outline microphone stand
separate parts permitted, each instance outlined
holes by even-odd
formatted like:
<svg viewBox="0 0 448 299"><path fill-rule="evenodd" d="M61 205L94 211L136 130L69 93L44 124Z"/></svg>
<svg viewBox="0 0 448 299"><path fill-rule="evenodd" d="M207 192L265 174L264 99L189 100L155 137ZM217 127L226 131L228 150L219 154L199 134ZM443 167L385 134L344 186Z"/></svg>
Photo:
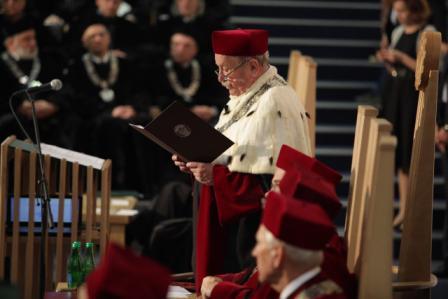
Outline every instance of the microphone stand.
<svg viewBox="0 0 448 299"><path fill-rule="evenodd" d="M53 228L54 226L53 216L50 207L50 202L44 168L43 163L43 157L41 149L41 143L35 108L35 102L28 91L24 91L27 97L31 104L32 110L32 118L38 159L39 167L38 190L40 196L41 202L41 231L40 254L40 278L39 283L40 297L43 299L45 295L46 271L47 271L46 267L45 254L46 248L45 239L47 234L48 228Z"/></svg>

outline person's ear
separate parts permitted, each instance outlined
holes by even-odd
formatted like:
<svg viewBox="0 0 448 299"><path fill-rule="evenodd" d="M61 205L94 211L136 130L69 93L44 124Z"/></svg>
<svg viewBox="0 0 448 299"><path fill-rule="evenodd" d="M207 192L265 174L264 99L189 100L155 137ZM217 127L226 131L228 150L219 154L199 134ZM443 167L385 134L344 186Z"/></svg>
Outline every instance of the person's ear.
<svg viewBox="0 0 448 299"><path fill-rule="evenodd" d="M5 48L10 49L12 46L14 42L14 37L12 36L8 37L7 37L4 42Z"/></svg>
<svg viewBox="0 0 448 299"><path fill-rule="evenodd" d="M281 246L276 246L272 249L271 254L272 264L275 269L279 268L281 265L284 258L284 248Z"/></svg>

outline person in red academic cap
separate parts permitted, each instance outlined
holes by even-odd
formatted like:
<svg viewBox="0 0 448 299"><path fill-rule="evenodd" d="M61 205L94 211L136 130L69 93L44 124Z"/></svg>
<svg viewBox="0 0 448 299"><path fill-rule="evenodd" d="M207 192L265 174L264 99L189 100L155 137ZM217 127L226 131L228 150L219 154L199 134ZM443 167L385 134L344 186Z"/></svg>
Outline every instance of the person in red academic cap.
<svg viewBox="0 0 448 299"><path fill-rule="evenodd" d="M302 104L297 95L278 74L276 68L269 65L268 44L268 34L266 30L245 29L213 31L212 41L217 71L218 81L227 88L230 98L220 115L216 128L235 143L211 164L201 163L197 161L186 163L173 156L176 165L183 171L191 173L198 182L195 197L198 208L195 239L196 275L197 289L205 276L214 274L240 271L250 263L250 251L255 242L254 236L260 220L261 210L261 199L266 191L270 189L270 182L281 147L284 143L298 149L306 154L310 154L310 143L306 113Z"/></svg>
<svg viewBox="0 0 448 299"><path fill-rule="evenodd" d="M303 201L315 203L321 206L330 219L334 219L341 208L341 204L335 189L341 179L341 175L330 167L314 158L305 155L284 144L281 150L272 184L272 190ZM201 287L203 296L213 298L272 298L276 298L277 294L262 284L258 284L258 272L251 267L239 273L205 277ZM333 235L324 250L324 261L322 267L323 271L343 288L349 298L353 298L356 290L356 281L346 268L346 254L345 245L338 235L334 226Z"/></svg>
<svg viewBox="0 0 448 299"><path fill-rule="evenodd" d="M271 191L268 195L262 221L256 236L257 243L252 253L257 260L258 278L261 283L268 282L273 289L280 293L280 299L301 298L327 299L334 298L347 298L342 288L322 271L321 267L324 260L323 250L333 234L334 225L324 210L318 205L312 203L294 199Z"/></svg>
<svg viewBox="0 0 448 299"><path fill-rule="evenodd" d="M171 277L169 271L157 263L146 257L138 256L129 249L124 248L112 243L108 247L106 253L98 267L87 277L86 284L79 289L78 294L78 299L104 299L108 298L123 299L134 299L138 298L145 299L166 299L168 288L171 281Z"/></svg>

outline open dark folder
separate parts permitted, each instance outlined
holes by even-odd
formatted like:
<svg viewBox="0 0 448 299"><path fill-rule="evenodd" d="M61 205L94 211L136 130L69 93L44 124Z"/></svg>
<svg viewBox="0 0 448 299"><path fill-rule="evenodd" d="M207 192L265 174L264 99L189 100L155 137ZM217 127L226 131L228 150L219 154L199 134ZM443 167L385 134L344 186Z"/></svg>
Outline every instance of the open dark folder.
<svg viewBox="0 0 448 299"><path fill-rule="evenodd" d="M139 125L130 124L130 126L161 146L171 153L179 156L183 161L187 162L191 161L209 163L213 161L233 144L233 142L189 110L189 109L179 102L175 101L168 106L157 118L144 127Z"/></svg>

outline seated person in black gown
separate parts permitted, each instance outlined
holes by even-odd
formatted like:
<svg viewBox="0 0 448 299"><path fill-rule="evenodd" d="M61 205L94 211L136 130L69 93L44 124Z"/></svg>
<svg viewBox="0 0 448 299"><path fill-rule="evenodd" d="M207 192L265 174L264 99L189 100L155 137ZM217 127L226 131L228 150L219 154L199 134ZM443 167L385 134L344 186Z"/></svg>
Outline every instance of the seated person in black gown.
<svg viewBox="0 0 448 299"><path fill-rule="evenodd" d="M166 13L158 15L157 24L157 31L161 42L166 46L170 44L170 38L176 30L176 28L187 25L193 27L201 37L199 41L199 47L200 55L206 57L213 63L211 44L211 39L210 39L212 31L220 29L227 29L228 25L223 21L228 11L226 5L220 1L188 0L173 0L171 5L167 4ZM217 13L217 9L212 9L215 7L220 9L219 13Z"/></svg>
<svg viewBox="0 0 448 299"><path fill-rule="evenodd" d="M216 77L211 66L201 61L197 56L199 49L199 43L200 36L194 28L187 26L177 28L170 40L170 56L163 61L150 72L153 77L151 81L150 90L155 103L157 103L162 110L175 100L180 101L189 107L197 115L205 121L211 122L225 104L226 90L217 82Z"/></svg>
<svg viewBox="0 0 448 299"><path fill-rule="evenodd" d="M110 46L116 53L120 57L135 58L137 48L140 44L143 38L142 33L136 23L122 17L118 17L118 9L123 0L95 0L96 7L89 9L75 21L71 25L70 31L67 36L67 43L71 46L67 49L75 57L82 53L82 49L79 43L80 38L87 27L92 24L100 23L105 25L109 32L111 41Z"/></svg>
<svg viewBox="0 0 448 299"><path fill-rule="evenodd" d="M93 24L88 27L82 37L82 42L87 51L69 70L68 80L73 98L73 107L80 119L77 136L76 149L96 155L102 158L111 158L113 162L112 185L114 189L135 189L144 192L141 188L151 185L151 180L145 177L146 171L153 169L144 162L151 158L151 150L146 147L153 146L129 127L128 122L146 124L149 120L143 105L138 96L138 85L135 80L132 66L127 59L118 57L110 48L110 35L106 27L101 24ZM138 146L139 140L146 141Z"/></svg>
<svg viewBox="0 0 448 299"><path fill-rule="evenodd" d="M13 92L50 81L55 78L61 78L62 67L55 58L40 51L36 40L36 34L32 22L27 19L19 20L14 26L4 27L3 31L5 39L4 43L6 50L0 54L0 76L1 80L0 97L0 141L13 134L22 139L26 136L21 132L10 110L8 100ZM64 115L66 111L66 106L60 92L56 93L45 92L34 95L36 114L40 129L41 141L48 143L65 146L66 141L62 132ZM29 135L34 139L34 134L32 122L32 113L31 103L27 101L25 93L21 93L13 98L13 107Z"/></svg>

